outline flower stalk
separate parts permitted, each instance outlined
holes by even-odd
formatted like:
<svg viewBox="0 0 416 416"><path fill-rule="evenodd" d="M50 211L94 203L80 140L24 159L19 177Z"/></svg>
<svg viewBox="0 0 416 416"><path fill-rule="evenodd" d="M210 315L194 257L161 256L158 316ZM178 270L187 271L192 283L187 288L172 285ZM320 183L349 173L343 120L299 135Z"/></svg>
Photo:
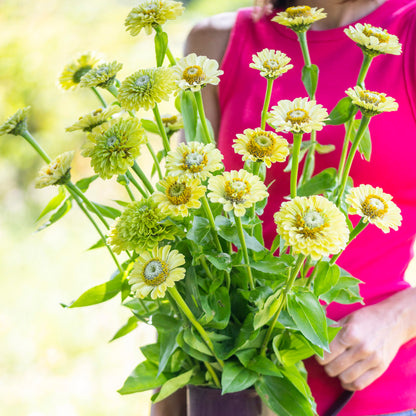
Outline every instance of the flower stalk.
<svg viewBox="0 0 416 416"><path fill-rule="evenodd" d="M365 87L364 80L367 74L370 65L372 61L373 57L372 57L365 53L363 53L363 60L361 68L358 77L357 81L357 85L364 89Z"/></svg>
<svg viewBox="0 0 416 416"><path fill-rule="evenodd" d="M245 239L243 231L243 229L240 217L236 216L234 216L238 234L239 239L242 247L244 259L246 265L249 278L249 286L251 290L255 289L254 281L251 268Z"/></svg>
<svg viewBox="0 0 416 416"><path fill-rule="evenodd" d="M297 193L298 170L299 166L299 157L302 139L303 134L299 134L293 133L293 143L292 164L291 168L290 187L290 194L292 199L296 197Z"/></svg>
<svg viewBox="0 0 416 416"><path fill-rule="evenodd" d="M221 252L223 251L222 247L217 234L216 229L215 221L210 207L207 197L204 195L201 199L203 207L209 221L212 231L212 235L214 239L214 242L218 251Z"/></svg>
<svg viewBox="0 0 416 416"><path fill-rule="evenodd" d="M107 104L99 92L96 87L91 87L92 92L94 93L100 102L103 107L106 108L107 106Z"/></svg>
<svg viewBox="0 0 416 416"><path fill-rule="evenodd" d="M126 175L129 180L136 188L144 198L146 198L148 197L148 193L142 188L131 173L132 172L127 171L126 174Z"/></svg>
<svg viewBox="0 0 416 416"><path fill-rule="evenodd" d="M154 189L152 185L148 179L143 171L137 163L136 161L135 161L132 167L133 170L143 183L147 189L151 194L154 192Z"/></svg>
<svg viewBox="0 0 416 416"><path fill-rule="evenodd" d="M207 142L206 143L215 143L214 139L212 137L208 127L207 121L205 115L202 98L201 92L199 91L194 91L194 95L196 100L197 107L201 122L205 138Z"/></svg>
<svg viewBox="0 0 416 416"><path fill-rule="evenodd" d="M265 130L266 126L266 122L268 111L268 110L270 103L271 95L274 79L272 78L267 78L267 87L265 96L264 103L261 115L261 130Z"/></svg>
<svg viewBox="0 0 416 416"><path fill-rule="evenodd" d="M157 104L153 107L153 111L155 119L159 129L160 135L161 135L164 149L167 154L170 150L170 145L169 140L167 136L166 130L163 124L162 118L159 110Z"/></svg>

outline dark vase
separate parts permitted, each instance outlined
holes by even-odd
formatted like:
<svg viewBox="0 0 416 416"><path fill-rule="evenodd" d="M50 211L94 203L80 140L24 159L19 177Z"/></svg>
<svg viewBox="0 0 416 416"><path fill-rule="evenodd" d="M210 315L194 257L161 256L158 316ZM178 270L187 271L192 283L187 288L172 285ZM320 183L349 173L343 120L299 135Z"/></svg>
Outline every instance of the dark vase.
<svg viewBox="0 0 416 416"><path fill-rule="evenodd" d="M207 387L195 386L187 386L187 416L260 416L262 413L262 402L254 389L249 389L238 392L221 395L221 390Z"/></svg>

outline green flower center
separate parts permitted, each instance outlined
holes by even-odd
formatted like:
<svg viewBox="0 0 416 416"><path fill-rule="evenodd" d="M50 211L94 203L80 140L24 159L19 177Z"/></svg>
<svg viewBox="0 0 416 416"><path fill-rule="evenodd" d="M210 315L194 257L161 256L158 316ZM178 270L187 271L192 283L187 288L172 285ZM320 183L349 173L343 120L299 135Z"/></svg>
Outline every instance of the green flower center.
<svg viewBox="0 0 416 416"><path fill-rule="evenodd" d="M145 266L143 272L143 278L146 284L153 286L157 286L166 281L169 272L168 265L164 262L158 259L151 259Z"/></svg>
<svg viewBox="0 0 416 416"><path fill-rule="evenodd" d="M248 182L237 178L235 178L230 181L226 181L225 186L225 196L227 200L238 203L242 203L246 200L244 197L248 194L250 190L250 186Z"/></svg>
<svg viewBox="0 0 416 416"><path fill-rule="evenodd" d="M148 75L141 75L135 82L136 86L138 86L140 88L146 87L150 82L150 76Z"/></svg>
<svg viewBox="0 0 416 416"><path fill-rule="evenodd" d="M311 7L307 6L297 6L293 7L290 7L285 10L287 14L290 18L303 17L310 16L311 14Z"/></svg>
<svg viewBox="0 0 416 416"><path fill-rule="evenodd" d="M300 108L296 108L296 109L289 111L286 116L286 121L294 124L298 124L307 122L311 119L308 112L305 110Z"/></svg>
<svg viewBox="0 0 416 416"><path fill-rule="evenodd" d="M170 202L174 205L179 205L186 204L190 200L192 192L191 193L191 188L187 186L185 182L180 182L174 181L169 187L166 192L166 194Z"/></svg>
<svg viewBox="0 0 416 416"><path fill-rule="evenodd" d="M298 229L299 233L308 238L315 238L316 234L320 231L325 227L325 219L319 211L313 209L306 212L303 216L299 215L297 216L295 225Z"/></svg>
<svg viewBox="0 0 416 416"><path fill-rule="evenodd" d="M365 27L363 31L363 34L368 37L373 36L371 37L376 37L379 41L381 43L388 43L390 39L390 35L384 30L380 28L372 27Z"/></svg>
<svg viewBox="0 0 416 416"><path fill-rule="evenodd" d="M361 206L362 211L365 216L372 218L382 217L388 210L388 206L386 202L378 196L370 194L365 199Z"/></svg>
<svg viewBox="0 0 416 416"><path fill-rule="evenodd" d="M192 85L201 83L205 78L205 76L201 67L197 65L192 66L188 67L184 70L182 77L187 83Z"/></svg>
<svg viewBox="0 0 416 416"><path fill-rule="evenodd" d="M272 155L275 142L274 138L271 132L261 131L263 132L257 132L253 134L247 144L247 151L256 158L261 159L267 156L271 156Z"/></svg>
<svg viewBox="0 0 416 416"><path fill-rule="evenodd" d="M201 172L207 164L208 162L207 156L205 153L201 154L197 152L191 152L184 155L184 161L182 167L183 170L187 170L193 173Z"/></svg>
<svg viewBox="0 0 416 416"><path fill-rule="evenodd" d="M87 65L80 68L75 72L74 73L72 79L73 77L73 82L77 84L80 82L82 77L93 68L91 67L93 66Z"/></svg>
<svg viewBox="0 0 416 416"><path fill-rule="evenodd" d="M112 135L107 138L106 143L107 147L112 147L119 143L120 141L120 140L116 135Z"/></svg>

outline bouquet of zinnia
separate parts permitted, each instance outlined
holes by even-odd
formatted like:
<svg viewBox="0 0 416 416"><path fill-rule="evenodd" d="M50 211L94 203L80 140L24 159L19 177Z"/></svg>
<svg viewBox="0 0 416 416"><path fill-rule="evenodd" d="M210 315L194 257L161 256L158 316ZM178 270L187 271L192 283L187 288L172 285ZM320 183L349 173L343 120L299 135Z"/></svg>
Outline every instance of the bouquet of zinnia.
<svg viewBox="0 0 416 416"><path fill-rule="evenodd" d="M103 62L93 53L84 53L62 71L59 82L64 89L89 88L99 99L101 108L83 116L66 130L86 132L81 154L90 159L95 175L72 182L70 172L74 151L67 152L51 159L30 133L27 126L28 107L20 110L0 126L0 134L21 135L46 162L36 178L35 187L57 186L58 192L40 215L48 218L47 225L53 224L69 211L75 202L92 223L100 238L93 248L102 248L114 259L115 271L107 282L86 291L68 307L72 308L97 304L119 295L123 306L133 314L114 338L126 335L141 322L155 326L158 336L154 343L140 347L146 359L136 367L119 391L124 394L159 388L153 399L156 403L188 384L221 389L223 394L240 391L254 386L263 401L275 412L300 416L314 415L314 401L307 384L302 360L315 354L322 356L339 329L325 315L325 305L331 302L351 303L359 301L358 281L335 263L348 244L370 223L388 232L401 224L400 212L391 196L369 185L353 186L349 173L354 156L358 150L365 156L369 138L367 131L371 118L383 112L397 110L396 102L385 94L364 89L364 79L372 59L379 54L400 54L401 48L396 37L379 28L359 24L344 31L363 50L363 64L355 87L347 90L346 95L330 113L314 100L319 71L309 58L306 33L312 23L325 17L323 10L305 6L291 7L274 18L276 22L292 28L298 35L305 62L302 79L308 96L279 102L270 109L270 96L275 80L291 69L290 58L279 51L264 49L254 56L251 65L268 82L260 126L237 134L232 148L245 161L243 170L226 171L204 112L201 90L208 84L218 85L222 73L216 61L192 53L177 61L169 50L168 36L161 26L183 13L182 3L171 0L143 0L127 15L125 27L134 37L142 30L154 36L157 67L138 70L121 82L116 77L122 63ZM289 197L275 213L276 237L269 249L263 243L261 215L267 202L268 189L265 183L267 169L274 163L286 163L291 175ZM316 135L327 124L346 124L346 135L339 170L331 168L313 176L315 154L333 150L317 143ZM127 201L118 201L119 208L102 205L87 198L88 188L94 180L114 178L126 189ZM153 161L152 175L146 175L136 160L146 147ZM178 114L161 117L157 103L174 98ZM159 134L164 149L156 154L148 141L147 132ZM171 136L182 128L186 139L171 149ZM154 120L140 119L140 110L153 110ZM109 106L100 93L106 89L113 101ZM362 216L354 228L348 215ZM293 138L290 144L279 132L289 133ZM301 176L298 171L301 158L305 161ZM305 133L311 134L308 141L302 140Z"/></svg>

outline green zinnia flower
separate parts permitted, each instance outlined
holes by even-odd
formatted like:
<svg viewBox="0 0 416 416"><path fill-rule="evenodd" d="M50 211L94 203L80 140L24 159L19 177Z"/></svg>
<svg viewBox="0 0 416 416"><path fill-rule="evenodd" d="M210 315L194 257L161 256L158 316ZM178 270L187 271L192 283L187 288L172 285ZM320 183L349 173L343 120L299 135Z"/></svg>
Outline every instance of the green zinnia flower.
<svg viewBox="0 0 416 416"><path fill-rule="evenodd" d="M100 108L92 112L80 117L78 121L66 128L67 133L72 131L81 130L84 132L92 132L96 127L100 126L104 127L103 125L109 121L113 115L122 111L119 106L114 106L104 109Z"/></svg>
<svg viewBox="0 0 416 416"><path fill-rule="evenodd" d="M108 179L117 174L124 174L130 166L132 166L136 158L140 153L140 146L148 141L144 131L138 119L133 118L125 120L123 119L113 122L108 129L98 129L100 131L91 133L88 137L88 142L83 146L82 155L87 157L91 157L91 165L95 172L99 174L101 178Z"/></svg>
<svg viewBox="0 0 416 416"><path fill-rule="evenodd" d="M123 107L129 110L138 110L142 108L146 110L151 109L158 103L164 100L169 100L169 94L176 90L176 85L173 70L169 68L158 67L160 68L155 68L139 70L124 80L121 85L118 97L120 102Z"/></svg>
<svg viewBox="0 0 416 416"><path fill-rule="evenodd" d="M96 87L107 88L113 85L117 74L122 68L123 64L114 61L110 63L105 63L98 66L92 69L85 74L82 78L80 82L80 87Z"/></svg>
<svg viewBox="0 0 416 416"><path fill-rule="evenodd" d="M71 164L74 157L74 151L70 151L62 154L58 156L47 165L41 168L38 173L35 183L35 188L43 188L52 185L59 185L67 183L70 179L71 175L70 174Z"/></svg>
<svg viewBox="0 0 416 416"><path fill-rule="evenodd" d="M161 240L174 240L176 227L166 221L167 215L160 210L155 202L150 198L130 203L129 205L117 220L114 226L110 229L108 242L112 247L115 253L119 253L124 250L135 250L137 253L149 250L158 245Z"/></svg>
<svg viewBox="0 0 416 416"><path fill-rule="evenodd" d="M20 109L13 115L6 120L0 127L0 136L6 134L19 135L23 132L27 130L27 117L30 106Z"/></svg>

